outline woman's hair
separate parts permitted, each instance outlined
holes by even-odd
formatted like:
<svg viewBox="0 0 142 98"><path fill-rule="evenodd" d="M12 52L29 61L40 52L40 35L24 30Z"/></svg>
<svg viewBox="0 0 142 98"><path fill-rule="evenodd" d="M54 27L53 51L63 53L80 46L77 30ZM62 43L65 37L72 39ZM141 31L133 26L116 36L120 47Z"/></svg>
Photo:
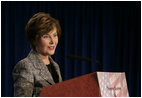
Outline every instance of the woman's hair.
<svg viewBox="0 0 142 98"><path fill-rule="evenodd" d="M28 22L25 28L27 40L28 40L31 46L31 48L35 49L35 44L36 40L38 40L42 35L47 34L55 28L56 28L58 37L60 37L61 33L61 28L59 23L58 20L57 20L49 15L49 14L41 12L37 13L34 15L33 16Z"/></svg>

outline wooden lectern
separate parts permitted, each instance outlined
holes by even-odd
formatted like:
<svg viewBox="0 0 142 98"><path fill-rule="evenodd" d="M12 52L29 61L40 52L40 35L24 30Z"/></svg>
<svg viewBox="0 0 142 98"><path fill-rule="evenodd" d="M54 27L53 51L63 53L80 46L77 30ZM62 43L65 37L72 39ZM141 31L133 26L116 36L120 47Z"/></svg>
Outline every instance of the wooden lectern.
<svg viewBox="0 0 142 98"><path fill-rule="evenodd" d="M127 86L126 89L122 89L125 87L123 87L126 81L125 81L121 81L125 79L125 76L123 79L122 76L120 74L108 73L108 76L105 75L107 75L107 74L103 72L96 72L92 73L75 78L62 82L46 87L43 88L40 95L42 97L95 97L108 96L112 97L116 96L128 96ZM101 78L107 80L109 79L108 78L109 77L113 79L110 79L111 81L114 80L115 79L117 80L116 81L119 79L119 84L118 82L114 83L116 82L114 81L113 86L115 85L122 86L118 88L117 86L113 87L107 86L105 85L109 84L108 81L107 82L107 83L103 80L101 80ZM123 94L124 90L127 95L125 95ZM103 92L106 93L108 93L106 94L103 94ZM117 79L116 78L116 75L118 78L118 79ZM102 88L104 89L100 89L100 87ZM101 84L105 83L104 85ZM103 75L105 76L100 76ZM122 90L123 92L120 91ZM109 94L110 95L106 95L108 94ZM112 78L114 77L114 79ZM121 83L123 82L123 84ZM100 84L102 85L99 85Z"/></svg>

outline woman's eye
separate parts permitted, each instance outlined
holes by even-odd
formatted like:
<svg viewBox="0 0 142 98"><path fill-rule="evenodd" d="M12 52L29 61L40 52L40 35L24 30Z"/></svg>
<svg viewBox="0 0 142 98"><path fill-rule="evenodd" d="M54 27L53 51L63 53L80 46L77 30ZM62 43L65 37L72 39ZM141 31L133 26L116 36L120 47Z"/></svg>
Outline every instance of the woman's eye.
<svg viewBox="0 0 142 98"><path fill-rule="evenodd" d="M57 34L52 35L55 37L57 37Z"/></svg>
<svg viewBox="0 0 142 98"><path fill-rule="evenodd" d="M48 35L44 35L43 38L49 38L49 36Z"/></svg>

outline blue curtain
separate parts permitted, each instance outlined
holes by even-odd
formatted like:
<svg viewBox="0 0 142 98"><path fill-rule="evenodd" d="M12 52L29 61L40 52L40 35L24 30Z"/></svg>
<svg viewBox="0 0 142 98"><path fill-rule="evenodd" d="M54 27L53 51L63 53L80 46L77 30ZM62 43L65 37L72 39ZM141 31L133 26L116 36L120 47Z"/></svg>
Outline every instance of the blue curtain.
<svg viewBox="0 0 142 98"><path fill-rule="evenodd" d="M63 1L45 2L23 1L19 2L13 1L2 1L1 4L1 52L1 92L2 96L13 96L13 86L12 71L16 63L27 56L30 50L29 45L25 37L25 26L28 21L35 13L39 12L43 12L50 13L54 17L59 20L62 28L62 35L59 41L56 51L55 55L53 57L60 67L63 79L63 80L67 80L73 78L86 74L93 72L99 71L110 72L125 72L127 80L128 88L130 96L141 96L141 3L140 1L112 2L76 1ZM75 57L80 56L82 57Z"/></svg>

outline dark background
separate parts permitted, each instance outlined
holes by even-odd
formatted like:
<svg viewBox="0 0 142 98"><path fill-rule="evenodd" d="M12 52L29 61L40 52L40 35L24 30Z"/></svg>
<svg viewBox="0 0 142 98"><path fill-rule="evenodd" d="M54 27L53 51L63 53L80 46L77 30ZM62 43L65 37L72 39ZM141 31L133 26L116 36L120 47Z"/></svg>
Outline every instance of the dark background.
<svg viewBox="0 0 142 98"><path fill-rule="evenodd" d="M13 86L12 71L16 63L27 56L30 50L29 45L25 37L25 26L28 21L35 13L39 12L43 12L50 13L54 18L58 19L61 25L62 29L62 35L59 41L56 51L55 55L53 57L60 67L63 79L63 80L67 80L72 78L86 74L97 71L112 72L125 72L126 75L128 88L129 92L129 96L141 96L141 1L131 1L123 2L125 1L113 2L99 2L93 1L89 2L81 1L72 1L68 2L64 1L45 2L31 1L19 2L1 1L1 29L2 27L1 36L1 54L2 52L1 59L1 91L2 96L13 96ZM83 60L70 58L68 55L81 56L86 57L91 59L87 60Z"/></svg>

